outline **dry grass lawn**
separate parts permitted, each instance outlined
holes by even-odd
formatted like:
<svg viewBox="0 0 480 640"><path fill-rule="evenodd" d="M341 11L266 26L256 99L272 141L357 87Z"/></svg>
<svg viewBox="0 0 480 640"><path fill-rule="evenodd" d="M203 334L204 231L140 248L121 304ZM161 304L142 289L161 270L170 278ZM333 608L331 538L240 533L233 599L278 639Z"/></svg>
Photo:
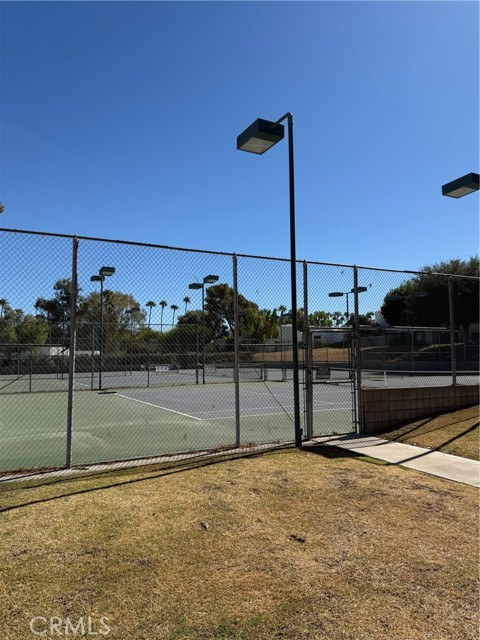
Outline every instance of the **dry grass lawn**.
<svg viewBox="0 0 480 640"><path fill-rule="evenodd" d="M480 459L479 407L471 407L432 418L424 418L384 434L384 438L422 447L441 451L447 453L476 460Z"/></svg>
<svg viewBox="0 0 480 640"><path fill-rule="evenodd" d="M0 485L1 521L0 573L1 640L23 640L37 637L28 630L31 617L92 618L95 632L99 629L98 619L105 615L110 632L106 637L122 640L386 640L477 640L478 523L474 488L352 456L336 449L291 450L230 460L210 465L113 473L32 487L24 484Z"/></svg>

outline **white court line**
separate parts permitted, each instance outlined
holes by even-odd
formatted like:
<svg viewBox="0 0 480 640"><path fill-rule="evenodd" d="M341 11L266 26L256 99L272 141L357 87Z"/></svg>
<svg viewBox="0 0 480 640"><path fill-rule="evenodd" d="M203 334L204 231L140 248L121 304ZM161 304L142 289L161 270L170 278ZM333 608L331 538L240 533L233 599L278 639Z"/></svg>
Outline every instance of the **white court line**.
<svg viewBox="0 0 480 640"><path fill-rule="evenodd" d="M251 407L243 408L245 409L240 408L240 413L242 414L247 411L252 410L262 410L279 409L278 405L271 406ZM229 410L227 409L224 408L216 410L214 409L203 411L198 411L199 414L204 415L208 415L214 413L219 413L224 412ZM342 405L347 403L341 402L323 402L318 406L329 405ZM287 411L293 411L295 405L291 404L282 408ZM314 407L314 411L321 410L330 410L328 409L318 409ZM276 414L257 414L260 415L277 415ZM340 408L350 408L348 406ZM284 410L283 412L279 412L279 414L286 412Z"/></svg>
<svg viewBox="0 0 480 640"><path fill-rule="evenodd" d="M117 396L153 407L162 409L166 411L173 412L173 413L199 421L203 421L201 418L167 408L151 403L141 400L130 397L122 394L116 393Z"/></svg>
<svg viewBox="0 0 480 640"><path fill-rule="evenodd" d="M280 415L289 415L288 413L282 412L278 412L276 413L250 414L244 414L240 416L244 418L253 417L270 417ZM314 410L314 413L318 413L327 411L331 412L332 411L340 411L349 410L349 406L336 409L324 409ZM217 420L229 418L234 418L234 415L229 415L206 418L204 420L212 421Z"/></svg>
<svg viewBox="0 0 480 640"><path fill-rule="evenodd" d="M77 384L91 388L91 384L87 384L79 382L78 380L74 380L74 383Z"/></svg>

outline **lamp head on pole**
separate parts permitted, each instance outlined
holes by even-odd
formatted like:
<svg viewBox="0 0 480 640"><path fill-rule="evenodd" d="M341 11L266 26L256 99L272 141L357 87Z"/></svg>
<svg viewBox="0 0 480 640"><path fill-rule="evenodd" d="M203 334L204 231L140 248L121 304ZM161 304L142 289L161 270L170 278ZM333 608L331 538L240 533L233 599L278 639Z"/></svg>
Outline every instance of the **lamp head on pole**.
<svg viewBox="0 0 480 640"><path fill-rule="evenodd" d="M367 287L359 286L356 289L354 288L351 289L351 293L356 293L354 292L361 293L367 291Z"/></svg>
<svg viewBox="0 0 480 640"><path fill-rule="evenodd" d="M263 154L278 142L284 138L284 126L264 119L257 119L237 137L237 150L247 151L259 155Z"/></svg>
<svg viewBox="0 0 480 640"><path fill-rule="evenodd" d="M110 266L104 266L100 268L99 273L100 276L110 276L114 274L115 272L115 268Z"/></svg>
<svg viewBox="0 0 480 640"><path fill-rule="evenodd" d="M475 173L470 173L466 175L442 186L442 195L455 198L457 199L473 192L479 190L479 174Z"/></svg>
<svg viewBox="0 0 480 640"><path fill-rule="evenodd" d="M208 275L203 279L203 283L206 284L212 284L218 281L219 280L219 276L217 275Z"/></svg>

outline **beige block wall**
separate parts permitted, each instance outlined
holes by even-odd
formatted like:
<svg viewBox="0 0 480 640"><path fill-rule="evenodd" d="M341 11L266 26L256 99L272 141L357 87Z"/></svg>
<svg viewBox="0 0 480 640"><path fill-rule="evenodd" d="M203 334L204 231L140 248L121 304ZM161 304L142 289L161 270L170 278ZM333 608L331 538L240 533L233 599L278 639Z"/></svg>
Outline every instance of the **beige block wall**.
<svg viewBox="0 0 480 640"><path fill-rule="evenodd" d="M479 405L480 385L454 385L450 386L413 388L362 389L364 429L365 434L394 428L407 422L448 412L465 407Z"/></svg>

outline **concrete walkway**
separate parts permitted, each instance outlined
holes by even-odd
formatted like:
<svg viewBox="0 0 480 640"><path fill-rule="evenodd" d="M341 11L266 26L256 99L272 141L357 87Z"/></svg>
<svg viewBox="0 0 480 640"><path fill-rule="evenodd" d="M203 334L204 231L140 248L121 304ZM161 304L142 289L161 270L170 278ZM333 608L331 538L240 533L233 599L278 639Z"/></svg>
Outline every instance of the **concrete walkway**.
<svg viewBox="0 0 480 640"><path fill-rule="evenodd" d="M345 435L317 437L310 441L310 445L319 444L343 448L356 453L385 461L391 464L399 465L419 471L476 487L480 487L480 462L428 449L378 438L368 435L347 434Z"/></svg>

